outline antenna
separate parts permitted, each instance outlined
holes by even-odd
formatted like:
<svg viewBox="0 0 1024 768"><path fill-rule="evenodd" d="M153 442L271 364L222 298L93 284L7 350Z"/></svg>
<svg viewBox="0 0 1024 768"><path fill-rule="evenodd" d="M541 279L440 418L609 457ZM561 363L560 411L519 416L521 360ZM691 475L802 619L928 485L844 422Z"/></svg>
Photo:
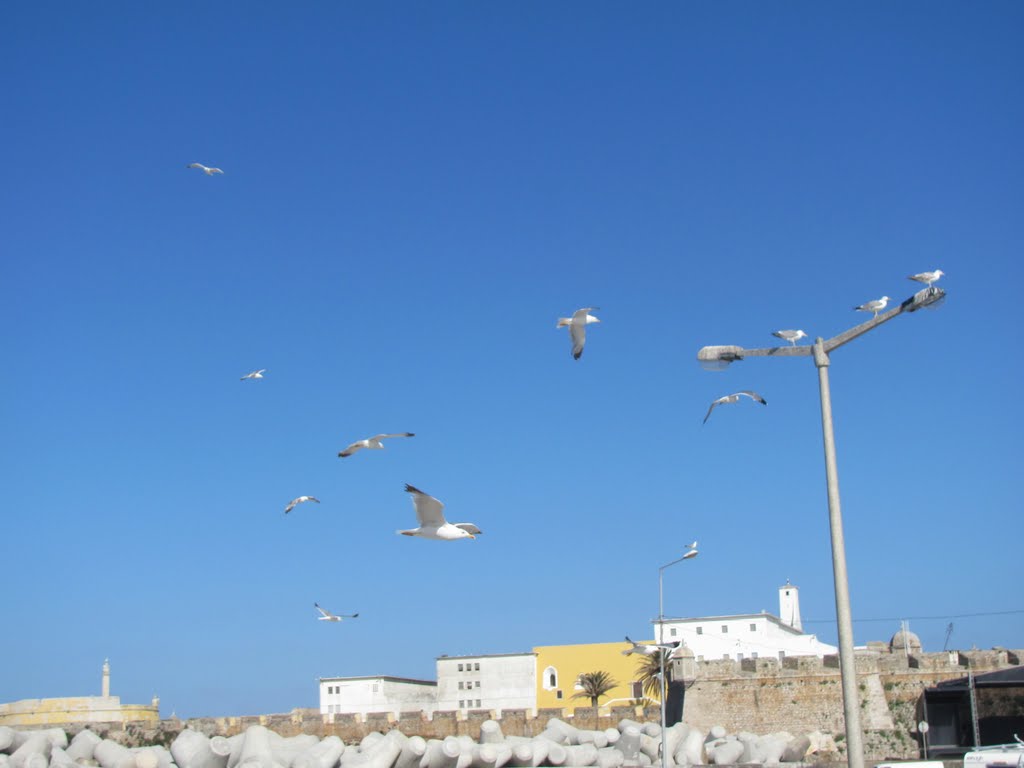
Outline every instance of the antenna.
<svg viewBox="0 0 1024 768"><path fill-rule="evenodd" d="M948 643L951 635L953 631L954 625L952 621L947 626L946 630L944 643L943 650L948 650Z"/></svg>

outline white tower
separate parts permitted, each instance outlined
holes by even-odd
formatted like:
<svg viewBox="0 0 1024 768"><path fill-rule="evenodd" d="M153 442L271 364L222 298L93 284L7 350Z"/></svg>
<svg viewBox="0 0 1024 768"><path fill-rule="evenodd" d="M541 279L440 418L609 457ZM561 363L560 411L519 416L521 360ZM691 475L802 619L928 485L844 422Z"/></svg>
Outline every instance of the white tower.
<svg viewBox="0 0 1024 768"><path fill-rule="evenodd" d="M800 615L799 598L798 588L790 584L788 578L786 584L779 588L779 616L783 623L788 625L798 631L802 632L802 624Z"/></svg>
<svg viewBox="0 0 1024 768"><path fill-rule="evenodd" d="M102 671L102 697L109 697L110 693L110 670L109 659L105 659Z"/></svg>

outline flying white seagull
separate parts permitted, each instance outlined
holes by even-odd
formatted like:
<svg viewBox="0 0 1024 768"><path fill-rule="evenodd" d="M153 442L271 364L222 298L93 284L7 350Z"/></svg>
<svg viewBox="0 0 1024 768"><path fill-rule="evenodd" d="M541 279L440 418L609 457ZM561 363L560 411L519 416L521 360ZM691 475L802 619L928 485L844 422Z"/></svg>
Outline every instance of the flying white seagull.
<svg viewBox="0 0 1024 768"><path fill-rule="evenodd" d="M885 308L890 299L888 296L884 296L879 299L866 302L856 307L852 308L857 311L872 312L874 317L877 317L878 313Z"/></svg>
<svg viewBox="0 0 1024 768"><path fill-rule="evenodd" d="M599 310L595 307L577 309L570 318L558 318L557 328L568 326L571 340L573 345L572 350L573 357L578 360L582 354L585 342L585 326L591 323L600 323L599 319L588 313Z"/></svg>
<svg viewBox="0 0 1024 768"><path fill-rule="evenodd" d="M200 169L210 176L217 174L223 174L223 171L221 169L214 167L208 167L199 163L192 163L186 166L188 168L193 168Z"/></svg>
<svg viewBox="0 0 1024 768"><path fill-rule="evenodd" d="M673 650L678 646L678 642L657 644L655 643L646 644L633 641L626 635L625 640L631 644L631 647L622 651L623 655L639 654L649 656L656 654L662 651L669 651Z"/></svg>
<svg viewBox="0 0 1024 768"><path fill-rule="evenodd" d="M338 453L339 458L349 457L359 450L364 448L371 449L383 449L384 447L381 441L386 438L413 437L415 433L404 433L379 434L372 437L354 442Z"/></svg>
<svg viewBox="0 0 1024 768"><path fill-rule="evenodd" d="M929 287L940 279L945 274L941 269L929 272L924 272L908 276L908 279L923 283Z"/></svg>
<svg viewBox="0 0 1024 768"><path fill-rule="evenodd" d="M249 379L261 379L265 377L263 375L267 369L258 369L260 370L253 371L239 378L243 381Z"/></svg>
<svg viewBox="0 0 1024 768"><path fill-rule="evenodd" d="M476 535L482 533L478 527L471 523L448 523L445 519L443 513L444 505L437 499L426 494L413 486L406 484L405 490L412 495L412 499L417 517L420 524L419 528L396 531L401 535L412 536L441 540L453 540L465 538L475 539Z"/></svg>
<svg viewBox="0 0 1024 768"><path fill-rule="evenodd" d="M780 330L772 332L772 335L779 338L790 342L792 346L796 346L796 342L800 339L805 337L808 335L802 330Z"/></svg>
<svg viewBox="0 0 1024 768"><path fill-rule="evenodd" d="M320 500L312 496L304 495L291 500L285 508L284 513L287 514L295 508L299 504L306 502L311 502L320 503Z"/></svg>
<svg viewBox="0 0 1024 768"><path fill-rule="evenodd" d="M356 613L349 615L336 615L320 607L318 603L314 603L316 610L322 615L317 619L321 621L338 622L343 621L343 618L355 618L360 615Z"/></svg>
<svg viewBox="0 0 1024 768"><path fill-rule="evenodd" d="M687 549L692 550L696 550L698 545L698 541L694 539L694 541L687 545Z"/></svg>
<svg viewBox="0 0 1024 768"><path fill-rule="evenodd" d="M745 396L766 406L766 400L754 391L741 391L724 396L717 399L712 402L706 414L702 423L706 423L715 407L721 404L732 403L738 402L741 396ZM695 548L695 544L690 548Z"/></svg>

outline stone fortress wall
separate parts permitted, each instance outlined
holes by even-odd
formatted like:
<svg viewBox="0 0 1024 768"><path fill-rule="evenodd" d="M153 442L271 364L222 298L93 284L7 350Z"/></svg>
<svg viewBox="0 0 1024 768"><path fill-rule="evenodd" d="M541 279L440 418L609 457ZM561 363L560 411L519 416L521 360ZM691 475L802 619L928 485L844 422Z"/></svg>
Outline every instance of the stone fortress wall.
<svg viewBox="0 0 1024 768"><path fill-rule="evenodd" d="M774 658L694 662L692 681L686 685L683 721L705 732L717 724L732 732L769 733L783 730L795 734L819 731L843 740L843 709L838 656ZM450 736L479 737L481 724L491 718L498 720L505 734L533 737L543 732L551 717L566 720L582 730L611 728L624 717L658 721L660 709L627 707L593 708L451 712L436 712L431 718L419 713L375 713L368 715L322 714L316 709L296 709L287 714L162 720L157 724L142 722L104 724L105 735L131 745L169 742L186 726L210 735L229 736L244 732L250 725L260 724L284 736L312 734L321 738L333 735L354 744L371 732L384 732L397 727L405 734L440 739ZM946 680L1018 666L1024 650L957 651L934 653L886 651L858 653L857 666L866 755L874 759L915 758L919 753L920 704L924 689Z"/></svg>

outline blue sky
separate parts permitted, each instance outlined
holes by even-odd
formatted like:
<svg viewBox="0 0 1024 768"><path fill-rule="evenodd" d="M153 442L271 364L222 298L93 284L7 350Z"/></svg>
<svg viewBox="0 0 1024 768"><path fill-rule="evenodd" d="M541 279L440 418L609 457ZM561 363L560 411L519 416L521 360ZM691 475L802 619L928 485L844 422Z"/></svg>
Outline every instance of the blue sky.
<svg viewBox="0 0 1024 768"><path fill-rule="evenodd" d="M708 374L694 360L704 344L771 345L778 327L829 337L865 319L850 307L885 294L901 300L916 290L907 274L941 267L948 299L939 310L900 317L834 354L831 376L856 643L888 638L907 617L929 651L950 648L1024 647L1024 603L1019 596L1022 334L1024 7L1017 3L337 3L10 3L0 9L5 158L2 281L6 372L1 381L6 596L0 644L0 700L98 693L101 662L111 658L113 693L134 704L159 693L165 716L240 715L316 706L316 677L387 674L433 679L435 657L647 636L657 609L657 570L698 537L702 556L665 572L665 612L676 617L777 611L777 588L788 579L800 587L806 628L836 642L817 376L809 359L751 360ZM485 532L477 541L442 543L395 536L414 522L405 482L443 500L450 519L475 521ZM555 322L582 305L602 308L579 362ZM394 430L417 436L343 461L335 454L352 440ZM714 397L748 387L764 394L767 408L742 401L700 422ZM313 601L360 619L331 626L315 621ZM302 493L322 499L283 516L285 503ZM184 167L194 161L225 169L214 178ZM263 381L238 381L254 368L267 368Z"/></svg>

